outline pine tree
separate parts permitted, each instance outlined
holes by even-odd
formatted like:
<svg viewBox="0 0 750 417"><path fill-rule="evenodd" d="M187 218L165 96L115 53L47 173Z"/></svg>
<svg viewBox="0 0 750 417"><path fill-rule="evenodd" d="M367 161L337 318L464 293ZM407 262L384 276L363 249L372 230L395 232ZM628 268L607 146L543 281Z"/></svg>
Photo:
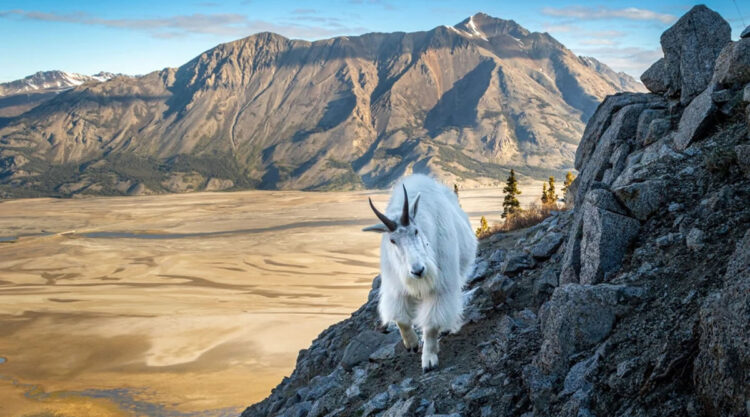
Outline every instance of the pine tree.
<svg viewBox="0 0 750 417"><path fill-rule="evenodd" d="M489 231L489 226L485 216L482 216L480 220L480 227L476 229L476 233L477 239L481 237Z"/></svg>
<svg viewBox="0 0 750 417"><path fill-rule="evenodd" d="M502 217L506 219L511 216L521 211L520 204L516 196L521 194L521 192L518 188L518 185L513 168L510 173L503 191L505 195L503 203L503 210Z"/></svg>
<svg viewBox="0 0 750 417"><path fill-rule="evenodd" d="M541 199L542 203L543 206L547 204L548 202L548 197L547 184L545 183L543 183Z"/></svg>
<svg viewBox="0 0 750 417"><path fill-rule="evenodd" d="M555 189L555 182L554 177L550 176L549 179L548 183L547 198L547 204L554 205L558 204L557 203L558 197L556 194Z"/></svg>
<svg viewBox="0 0 750 417"><path fill-rule="evenodd" d="M566 174L563 189L562 187L563 198L566 198L568 190L570 186L575 178L572 172L568 171Z"/></svg>

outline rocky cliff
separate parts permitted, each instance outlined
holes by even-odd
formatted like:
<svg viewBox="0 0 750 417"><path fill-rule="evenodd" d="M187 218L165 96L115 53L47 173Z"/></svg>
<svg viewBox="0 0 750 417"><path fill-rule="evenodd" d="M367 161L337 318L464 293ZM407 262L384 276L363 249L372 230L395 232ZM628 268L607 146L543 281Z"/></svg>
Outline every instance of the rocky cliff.
<svg viewBox="0 0 750 417"><path fill-rule="evenodd" d="M571 169L575 150L586 122L605 95L644 88L626 74L618 74L591 58L579 58L547 33L530 32L513 21L477 14L457 24L414 33L375 33L310 42L289 39L267 32L214 47L179 68L170 68L135 78L119 77L104 83L82 85L67 91L17 117L0 120L0 196L147 193L236 188L338 189L386 186L403 174L418 171L468 185L493 184L503 180L511 166L522 175L541 178Z"/></svg>
<svg viewBox="0 0 750 417"><path fill-rule="evenodd" d="M348 319L325 330L298 358L296 369L263 401L248 408L242 416L425 416L429 415L498 416L747 416L750 411L750 142L750 38L731 42L727 23L715 12L697 5L661 37L665 56L643 75L652 93L611 95L598 107L586 128L575 158L580 174L574 183L575 209L557 214L529 229L494 235L480 242L478 261L467 288L466 324L458 333L441 337L441 369L422 375L417 355L404 351L395 328L378 329L376 309L379 282L376 278L367 303Z"/></svg>

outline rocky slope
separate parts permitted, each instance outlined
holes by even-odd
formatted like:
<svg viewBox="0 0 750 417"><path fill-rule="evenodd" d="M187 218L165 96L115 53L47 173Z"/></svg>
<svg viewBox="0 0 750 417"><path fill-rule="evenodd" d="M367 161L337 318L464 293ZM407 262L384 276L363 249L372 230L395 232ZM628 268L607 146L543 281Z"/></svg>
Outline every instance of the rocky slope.
<svg viewBox="0 0 750 417"><path fill-rule="evenodd" d="M170 68L137 78L117 78L105 83L83 85L59 95L19 117L0 122L0 191L10 195L32 194L67 195L82 193L175 192L203 189L207 187L325 189L384 187L405 173L417 171L468 184L493 184L505 178L509 166L523 175L541 177L571 169L575 149L587 120L606 94L643 88L642 84L591 59L579 58L548 34L530 32L513 21L477 14L458 24L415 33L375 33L310 42L291 40L272 33L262 33L212 48L179 68Z"/></svg>
<svg viewBox="0 0 750 417"><path fill-rule="evenodd" d="M645 85L667 85L651 94L618 94L604 99L587 126L575 159L580 173L574 184L575 210L556 214L532 228L493 236L480 243L479 258L468 288L467 324L456 334L441 337L441 369L422 375L418 356L404 351L395 328L378 329L376 309L379 279L375 279L368 302L350 318L325 330L298 358L296 369L263 401L248 408L241 416L424 416L428 415L499 416L746 416L750 413L750 154L750 38L730 43L727 23L715 12L697 5L661 37L667 66ZM692 65L695 55L714 60L717 65ZM691 41L697 33L703 42Z"/></svg>
<svg viewBox="0 0 750 417"><path fill-rule="evenodd" d="M115 74L103 72L90 76L62 71L41 71L22 79L4 83L0 83L0 118L7 118L16 117L50 99L61 92L87 82L101 82L113 78Z"/></svg>

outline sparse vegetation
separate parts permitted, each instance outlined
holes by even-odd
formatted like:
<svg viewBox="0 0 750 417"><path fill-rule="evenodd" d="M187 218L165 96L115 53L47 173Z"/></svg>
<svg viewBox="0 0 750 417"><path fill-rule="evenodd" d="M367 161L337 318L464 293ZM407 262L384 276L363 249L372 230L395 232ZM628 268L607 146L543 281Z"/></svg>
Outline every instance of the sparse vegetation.
<svg viewBox="0 0 750 417"><path fill-rule="evenodd" d="M571 185L575 178L571 171L568 171L565 176L565 178L562 190L564 200L566 205L568 204L568 200L567 195L570 185Z"/></svg>
<svg viewBox="0 0 750 417"><path fill-rule="evenodd" d="M553 176L549 176L548 185L546 193L547 193L546 198L546 203L555 207L556 209L558 197L555 190L555 181Z"/></svg>
<svg viewBox="0 0 750 417"><path fill-rule="evenodd" d="M511 169L510 174L506 182L506 185L503 190L505 195L503 205L503 209L502 218L506 219L506 223L509 218L517 214L521 211L520 204L516 196L521 194L521 192L518 188L518 183L513 169Z"/></svg>
<svg viewBox="0 0 750 417"><path fill-rule="evenodd" d="M532 203L528 208L521 210L508 218L502 223L497 223L485 229L480 228L476 230L478 239L483 239L493 235L499 232L508 232L533 226L540 223L550 216L553 211L563 211L567 210L566 208L560 209L551 205L544 206Z"/></svg>
<svg viewBox="0 0 750 417"><path fill-rule="evenodd" d="M477 237L477 238L481 238L487 234L489 232L490 228L487 221L485 216L482 216L480 220L480 224L479 228L476 229L475 233Z"/></svg>

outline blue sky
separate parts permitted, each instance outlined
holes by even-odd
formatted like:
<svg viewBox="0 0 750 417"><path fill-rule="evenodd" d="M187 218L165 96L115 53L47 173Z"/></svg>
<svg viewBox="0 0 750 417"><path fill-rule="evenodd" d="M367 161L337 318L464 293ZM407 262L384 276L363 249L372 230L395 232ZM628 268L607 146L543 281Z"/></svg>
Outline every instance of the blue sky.
<svg viewBox="0 0 750 417"><path fill-rule="evenodd" d="M171 0L93 1L22 1L0 0L0 82L21 78L40 70L58 69L92 75L100 70L130 74L143 74L166 67L176 67L215 45L263 31L272 31L288 37L311 40L377 31L383 32L428 30L443 24L452 25L477 12L515 21L533 31L547 31L577 54L594 56L617 70L636 76L662 55L658 40L661 33L694 4L678 1L604 1L596 3L566 1L434 0L402 1L390 0L277 1L259 0L212 1ZM750 3L730 0L705 2L730 22L735 40L750 20Z"/></svg>

